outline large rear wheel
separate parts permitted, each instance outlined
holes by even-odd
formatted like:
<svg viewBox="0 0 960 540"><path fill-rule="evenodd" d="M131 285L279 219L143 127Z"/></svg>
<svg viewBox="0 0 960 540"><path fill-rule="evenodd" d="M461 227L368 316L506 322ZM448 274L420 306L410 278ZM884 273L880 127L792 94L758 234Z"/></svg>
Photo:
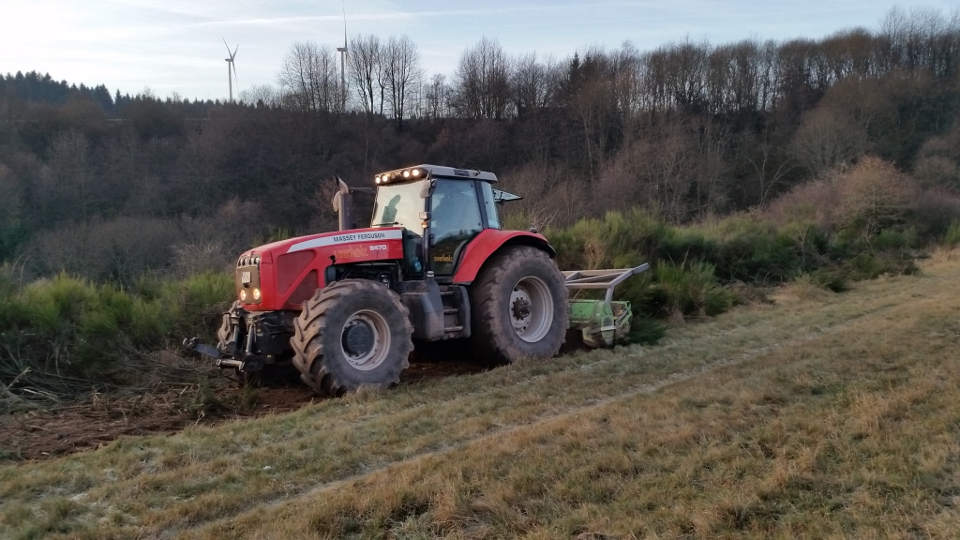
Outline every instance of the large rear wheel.
<svg viewBox="0 0 960 540"><path fill-rule="evenodd" d="M368 280L354 279L335 282L317 292L303 304L303 309L294 322L294 335L291 339L294 356L293 362L300 373L302 380L319 392L334 395L357 389L361 386L386 387L398 382L400 374L408 365L408 357L413 349L412 336L413 330L407 310L396 293L378 282Z"/></svg>
<svg viewBox="0 0 960 540"><path fill-rule="evenodd" d="M483 272L471 287L473 345L492 361L509 363L525 358L548 358L557 354L564 340L568 324L567 291L563 276L547 253L531 246L517 246L508 248L486 263Z"/></svg>

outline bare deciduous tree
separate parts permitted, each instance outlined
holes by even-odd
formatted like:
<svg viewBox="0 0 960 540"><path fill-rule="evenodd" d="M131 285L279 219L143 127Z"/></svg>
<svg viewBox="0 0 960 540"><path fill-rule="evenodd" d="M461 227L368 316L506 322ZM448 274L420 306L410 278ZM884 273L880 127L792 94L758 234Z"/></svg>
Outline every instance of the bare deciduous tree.
<svg viewBox="0 0 960 540"><path fill-rule="evenodd" d="M498 42L483 37L476 46L463 52L457 71L457 103L462 115L467 117L500 119L505 117L510 97L509 68L507 57Z"/></svg>
<svg viewBox="0 0 960 540"><path fill-rule="evenodd" d="M393 118L398 126L402 126L413 90L412 85L420 77L419 56L415 43L407 36L402 36L398 38L392 36L386 44L382 62L384 88L388 91L387 96Z"/></svg>
<svg viewBox="0 0 960 540"><path fill-rule="evenodd" d="M815 176L838 165L849 163L865 153L868 147L867 135L862 128L854 123L840 112L828 107L819 107L804 115L802 124L795 134L792 144L792 150L798 161Z"/></svg>
<svg viewBox="0 0 960 540"><path fill-rule="evenodd" d="M280 73L280 83L285 92L285 100L288 105L300 110L315 112L335 112L341 109L341 94L337 61L333 49L327 46L321 46L313 42L296 42L286 55Z"/></svg>
<svg viewBox="0 0 960 540"><path fill-rule="evenodd" d="M350 53L348 57L350 65L350 72L363 110L369 114L376 112L375 103L375 97L380 87L379 80L383 52L379 38L375 34L365 36L359 35L353 38L350 43ZM382 104L379 112L382 112ZM381 93L381 102L383 97Z"/></svg>
<svg viewBox="0 0 960 540"><path fill-rule="evenodd" d="M451 90L449 86L446 82L446 77L442 74L434 74L427 85L424 94L425 105L426 109L425 114L427 118L436 119L445 117L449 115L449 105Z"/></svg>
<svg viewBox="0 0 960 540"><path fill-rule="evenodd" d="M240 93L240 102L252 105L259 107L263 106L272 107L280 104L281 100L280 95L274 87L270 85L259 85L248 88Z"/></svg>
<svg viewBox="0 0 960 540"><path fill-rule="evenodd" d="M549 67L537 62L535 53L519 57L515 62L511 78L514 105L518 117L523 117L529 113L539 111L547 107L552 97L554 90L549 71Z"/></svg>

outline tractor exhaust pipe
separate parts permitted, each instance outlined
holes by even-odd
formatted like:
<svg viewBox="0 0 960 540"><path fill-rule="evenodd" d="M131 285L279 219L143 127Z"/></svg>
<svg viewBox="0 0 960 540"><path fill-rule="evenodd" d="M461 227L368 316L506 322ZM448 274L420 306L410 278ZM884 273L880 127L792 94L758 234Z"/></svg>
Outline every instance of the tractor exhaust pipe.
<svg viewBox="0 0 960 540"><path fill-rule="evenodd" d="M354 228L351 215L352 209L352 195L348 186L340 177L336 177L338 188L332 199L333 210L338 214L338 227L341 231Z"/></svg>

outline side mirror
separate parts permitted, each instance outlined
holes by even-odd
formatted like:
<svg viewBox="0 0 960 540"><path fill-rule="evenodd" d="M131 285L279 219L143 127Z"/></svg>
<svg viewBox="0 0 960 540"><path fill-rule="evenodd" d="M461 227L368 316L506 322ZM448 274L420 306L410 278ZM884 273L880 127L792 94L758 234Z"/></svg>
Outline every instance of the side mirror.
<svg viewBox="0 0 960 540"><path fill-rule="evenodd" d="M522 199L522 197L518 195L504 191L499 189L493 188L492 190L495 203L501 203L513 201Z"/></svg>

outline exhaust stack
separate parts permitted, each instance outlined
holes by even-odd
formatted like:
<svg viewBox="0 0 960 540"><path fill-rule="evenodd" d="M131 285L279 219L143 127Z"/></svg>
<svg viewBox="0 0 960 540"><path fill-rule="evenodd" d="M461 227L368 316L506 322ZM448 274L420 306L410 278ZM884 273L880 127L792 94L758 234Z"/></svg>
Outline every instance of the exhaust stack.
<svg viewBox="0 0 960 540"><path fill-rule="evenodd" d="M354 228L353 226L351 213L352 211L352 196L349 186L339 177L337 177L338 190L334 195L332 201L333 210L338 214L338 227L341 231Z"/></svg>

